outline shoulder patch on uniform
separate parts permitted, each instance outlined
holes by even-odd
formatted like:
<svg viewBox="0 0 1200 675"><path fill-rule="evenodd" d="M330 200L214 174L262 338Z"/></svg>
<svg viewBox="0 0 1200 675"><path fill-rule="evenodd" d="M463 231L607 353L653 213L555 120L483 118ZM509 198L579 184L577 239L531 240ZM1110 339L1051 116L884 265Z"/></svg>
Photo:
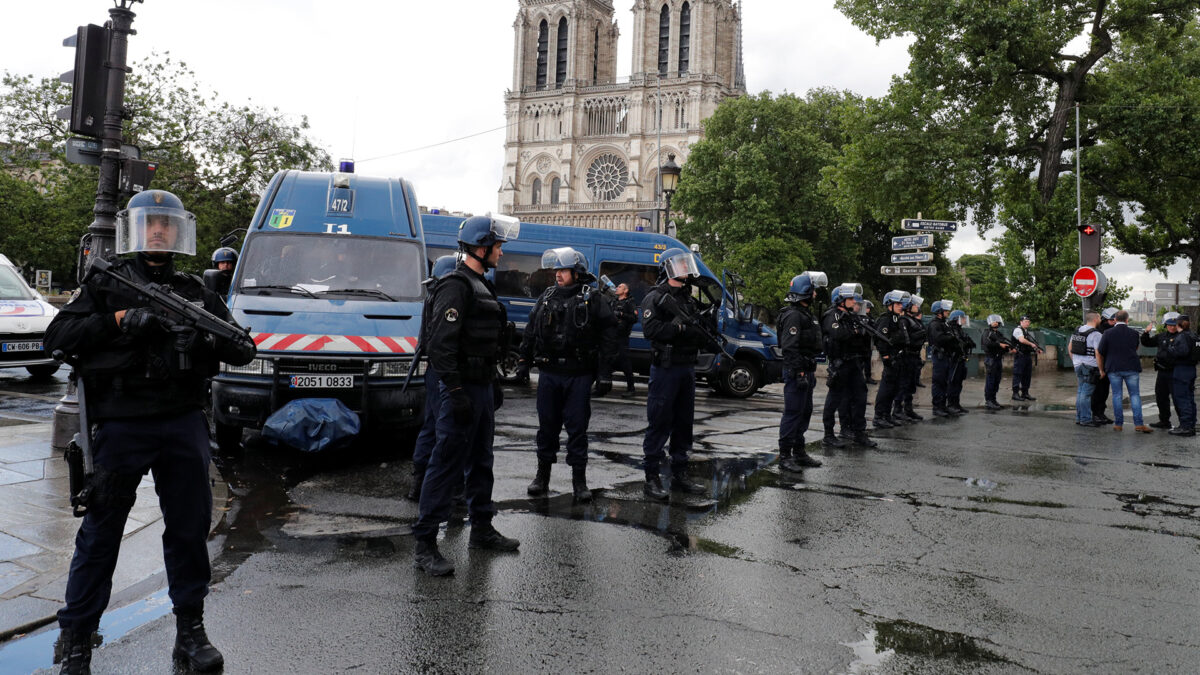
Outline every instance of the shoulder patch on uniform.
<svg viewBox="0 0 1200 675"><path fill-rule="evenodd" d="M459 315L457 308L448 308L445 313L445 320L448 322L457 322Z"/></svg>
<svg viewBox="0 0 1200 675"><path fill-rule="evenodd" d="M789 329L789 334L792 335L796 335L798 332L798 328L794 326L790 328Z"/></svg>
<svg viewBox="0 0 1200 675"><path fill-rule="evenodd" d="M882 329L882 333L887 334L889 329L886 327L885 327Z"/></svg>
<svg viewBox="0 0 1200 675"><path fill-rule="evenodd" d="M80 296L82 289L81 287L77 287L77 288L73 290L69 298L68 303L76 300Z"/></svg>
<svg viewBox="0 0 1200 675"><path fill-rule="evenodd" d="M832 328L836 330L839 326L838 322L833 322L832 324Z"/></svg>
<svg viewBox="0 0 1200 675"><path fill-rule="evenodd" d="M644 318L649 319L652 315L652 310L650 309L646 309L643 313Z"/></svg>

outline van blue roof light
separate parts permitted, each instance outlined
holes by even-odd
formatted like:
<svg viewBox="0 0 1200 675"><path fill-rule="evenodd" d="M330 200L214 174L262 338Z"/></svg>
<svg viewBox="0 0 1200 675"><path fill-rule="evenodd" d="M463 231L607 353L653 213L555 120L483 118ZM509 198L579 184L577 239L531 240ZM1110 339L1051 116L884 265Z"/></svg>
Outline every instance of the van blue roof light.
<svg viewBox="0 0 1200 675"><path fill-rule="evenodd" d="M354 173L355 167L354 160L350 159L343 159L339 161L338 171L344 173Z"/></svg>

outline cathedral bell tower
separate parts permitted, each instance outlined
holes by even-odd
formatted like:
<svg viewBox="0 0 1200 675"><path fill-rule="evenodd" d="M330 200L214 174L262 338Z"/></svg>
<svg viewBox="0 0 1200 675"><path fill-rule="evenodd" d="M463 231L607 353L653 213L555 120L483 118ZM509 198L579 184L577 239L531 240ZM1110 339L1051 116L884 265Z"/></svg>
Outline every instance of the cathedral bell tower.
<svg viewBox="0 0 1200 675"><path fill-rule="evenodd" d="M505 166L499 196L499 210L526 221L631 230L643 223L635 213L660 208L656 169L670 153L685 161L689 147L701 137L701 123L724 98L746 93L741 65L741 6L731 0L636 0L634 5L633 74L623 79L616 76L616 52L619 34L610 0L520 0L515 24L513 87L506 95Z"/></svg>

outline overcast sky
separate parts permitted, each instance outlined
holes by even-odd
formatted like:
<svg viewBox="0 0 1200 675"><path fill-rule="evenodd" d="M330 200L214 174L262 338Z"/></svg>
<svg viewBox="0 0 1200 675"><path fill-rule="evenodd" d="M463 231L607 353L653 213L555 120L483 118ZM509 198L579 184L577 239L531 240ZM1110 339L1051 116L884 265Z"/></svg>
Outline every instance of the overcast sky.
<svg viewBox="0 0 1200 675"><path fill-rule="evenodd" d="M168 52L194 69L200 82L232 102L248 101L310 119L312 136L337 158L355 156L360 173L403 176L413 181L421 204L482 213L496 208L503 159L504 91L512 86L513 28L518 0L469 0L429 3L412 0L204 0L150 0L138 5L129 50L131 63L155 52ZM745 71L749 90L803 93L814 87L844 88L871 97L885 94L891 78L908 67L907 41L874 42L833 8L833 0L744 0ZM6 3L9 30L0 45L0 70L53 77L73 67L72 51L60 43L82 23L104 23L111 0L40 0ZM1111 279L1142 292L1167 279L1147 273L1139 257L1120 256L1105 269ZM633 0L614 0L620 30L618 75L630 75ZM991 245L969 229L954 236L950 256L984 252ZM1186 280L1183 263L1172 269L1171 281Z"/></svg>

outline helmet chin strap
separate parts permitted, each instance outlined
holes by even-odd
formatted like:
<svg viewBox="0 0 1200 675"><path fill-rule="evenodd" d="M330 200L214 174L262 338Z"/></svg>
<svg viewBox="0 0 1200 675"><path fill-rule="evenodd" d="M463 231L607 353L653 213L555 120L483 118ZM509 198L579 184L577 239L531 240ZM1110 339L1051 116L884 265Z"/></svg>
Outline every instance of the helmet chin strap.
<svg viewBox="0 0 1200 675"><path fill-rule="evenodd" d="M489 269L494 268L497 266L490 262L491 253L496 243L493 243L487 246L485 254L482 258L474 253L475 246L468 246L464 248L464 253L468 256L479 262L484 268Z"/></svg>

